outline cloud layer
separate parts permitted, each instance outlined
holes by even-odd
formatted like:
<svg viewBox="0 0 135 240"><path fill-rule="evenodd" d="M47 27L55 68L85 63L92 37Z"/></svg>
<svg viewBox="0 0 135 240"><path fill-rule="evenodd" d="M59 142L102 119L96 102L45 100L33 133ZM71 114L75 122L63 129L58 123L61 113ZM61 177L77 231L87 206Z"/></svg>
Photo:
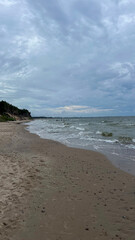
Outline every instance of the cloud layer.
<svg viewBox="0 0 135 240"><path fill-rule="evenodd" d="M68 115L79 116L120 115L135 115L135 110L134 106L135 98L135 53L134 48L135 36L134 32L135 26L135 2L132 0L71 0L67 1L63 0L38 0L0 0L0 98L8 101L20 107L29 109L33 115L70 116Z"/></svg>

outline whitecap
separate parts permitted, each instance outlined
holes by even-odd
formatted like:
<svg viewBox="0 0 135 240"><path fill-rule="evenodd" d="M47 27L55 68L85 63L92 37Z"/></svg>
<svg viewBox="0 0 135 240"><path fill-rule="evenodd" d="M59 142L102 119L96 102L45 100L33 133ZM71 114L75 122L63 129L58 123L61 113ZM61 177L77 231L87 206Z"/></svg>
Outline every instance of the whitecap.
<svg viewBox="0 0 135 240"><path fill-rule="evenodd" d="M119 156L119 154L115 152L112 152L113 155L115 155Z"/></svg>
<svg viewBox="0 0 135 240"><path fill-rule="evenodd" d="M114 139L115 140L104 140L104 142L111 143L116 143L118 141Z"/></svg>
<svg viewBox="0 0 135 240"><path fill-rule="evenodd" d="M95 139L96 141L110 143L116 143L118 141L116 139L112 140L107 139L109 140L105 139Z"/></svg>
<svg viewBox="0 0 135 240"><path fill-rule="evenodd" d="M71 129L75 129L75 126L70 126Z"/></svg>
<svg viewBox="0 0 135 240"><path fill-rule="evenodd" d="M101 135L103 133L99 131L96 132L97 135Z"/></svg>
<svg viewBox="0 0 135 240"><path fill-rule="evenodd" d="M76 127L77 131L78 130L84 131L85 129L84 128Z"/></svg>
<svg viewBox="0 0 135 240"><path fill-rule="evenodd" d="M130 149L135 149L135 145L131 144L125 146Z"/></svg>

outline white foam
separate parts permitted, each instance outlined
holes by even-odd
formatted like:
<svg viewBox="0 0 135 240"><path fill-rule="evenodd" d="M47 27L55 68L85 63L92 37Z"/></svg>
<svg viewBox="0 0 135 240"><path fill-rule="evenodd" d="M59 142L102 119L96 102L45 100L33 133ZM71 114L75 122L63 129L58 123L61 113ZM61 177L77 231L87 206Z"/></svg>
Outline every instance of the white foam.
<svg viewBox="0 0 135 240"><path fill-rule="evenodd" d="M95 139L100 142L112 143L116 143L118 141L116 139L112 140L106 139Z"/></svg>
<svg viewBox="0 0 135 240"><path fill-rule="evenodd" d="M89 124L87 123L80 123L79 126L87 126Z"/></svg>
<svg viewBox="0 0 135 240"><path fill-rule="evenodd" d="M135 149L135 145L131 144L125 146L130 149Z"/></svg>
<svg viewBox="0 0 135 240"><path fill-rule="evenodd" d="M71 125L73 126L70 126L71 129L75 129L75 126Z"/></svg>
<svg viewBox="0 0 135 240"><path fill-rule="evenodd" d="M103 133L99 131L96 132L97 135L101 135Z"/></svg>
<svg viewBox="0 0 135 240"><path fill-rule="evenodd" d="M119 156L119 154L115 152L112 152L113 155L115 155Z"/></svg>
<svg viewBox="0 0 135 240"><path fill-rule="evenodd" d="M84 128L76 127L77 131L78 130L84 131L85 129Z"/></svg>
<svg viewBox="0 0 135 240"><path fill-rule="evenodd" d="M104 140L104 142L111 143L116 143L118 141L115 139L113 140Z"/></svg>
<svg viewBox="0 0 135 240"><path fill-rule="evenodd" d="M98 150L100 147L96 145L94 147L95 150Z"/></svg>
<svg viewBox="0 0 135 240"><path fill-rule="evenodd" d="M79 131L79 135L82 136L83 134L82 130L80 133Z"/></svg>

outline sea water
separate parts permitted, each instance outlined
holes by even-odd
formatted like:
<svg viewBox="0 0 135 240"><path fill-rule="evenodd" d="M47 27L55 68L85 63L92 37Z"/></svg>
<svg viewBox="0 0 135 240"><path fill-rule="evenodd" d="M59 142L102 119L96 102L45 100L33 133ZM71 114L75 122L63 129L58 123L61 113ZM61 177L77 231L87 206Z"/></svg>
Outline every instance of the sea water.
<svg viewBox="0 0 135 240"><path fill-rule="evenodd" d="M47 118L37 119L27 123L27 128L30 132L38 135L42 138L47 139L58 141L68 146L73 147L80 148L97 151L102 153L106 155L112 162L116 166L130 173L135 175L135 117L92 117L90 118Z"/></svg>

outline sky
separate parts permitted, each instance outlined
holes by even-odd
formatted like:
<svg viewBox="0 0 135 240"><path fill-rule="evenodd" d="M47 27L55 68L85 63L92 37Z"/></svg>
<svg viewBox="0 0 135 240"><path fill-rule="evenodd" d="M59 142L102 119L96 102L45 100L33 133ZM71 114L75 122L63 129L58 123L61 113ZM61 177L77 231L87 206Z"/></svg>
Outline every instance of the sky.
<svg viewBox="0 0 135 240"><path fill-rule="evenodd" d="M135 115L135 0L41 0L0 0L0 101L4 100L20 108L27 108L32 114L32 116L79 116L122 116Z"/></svg>

